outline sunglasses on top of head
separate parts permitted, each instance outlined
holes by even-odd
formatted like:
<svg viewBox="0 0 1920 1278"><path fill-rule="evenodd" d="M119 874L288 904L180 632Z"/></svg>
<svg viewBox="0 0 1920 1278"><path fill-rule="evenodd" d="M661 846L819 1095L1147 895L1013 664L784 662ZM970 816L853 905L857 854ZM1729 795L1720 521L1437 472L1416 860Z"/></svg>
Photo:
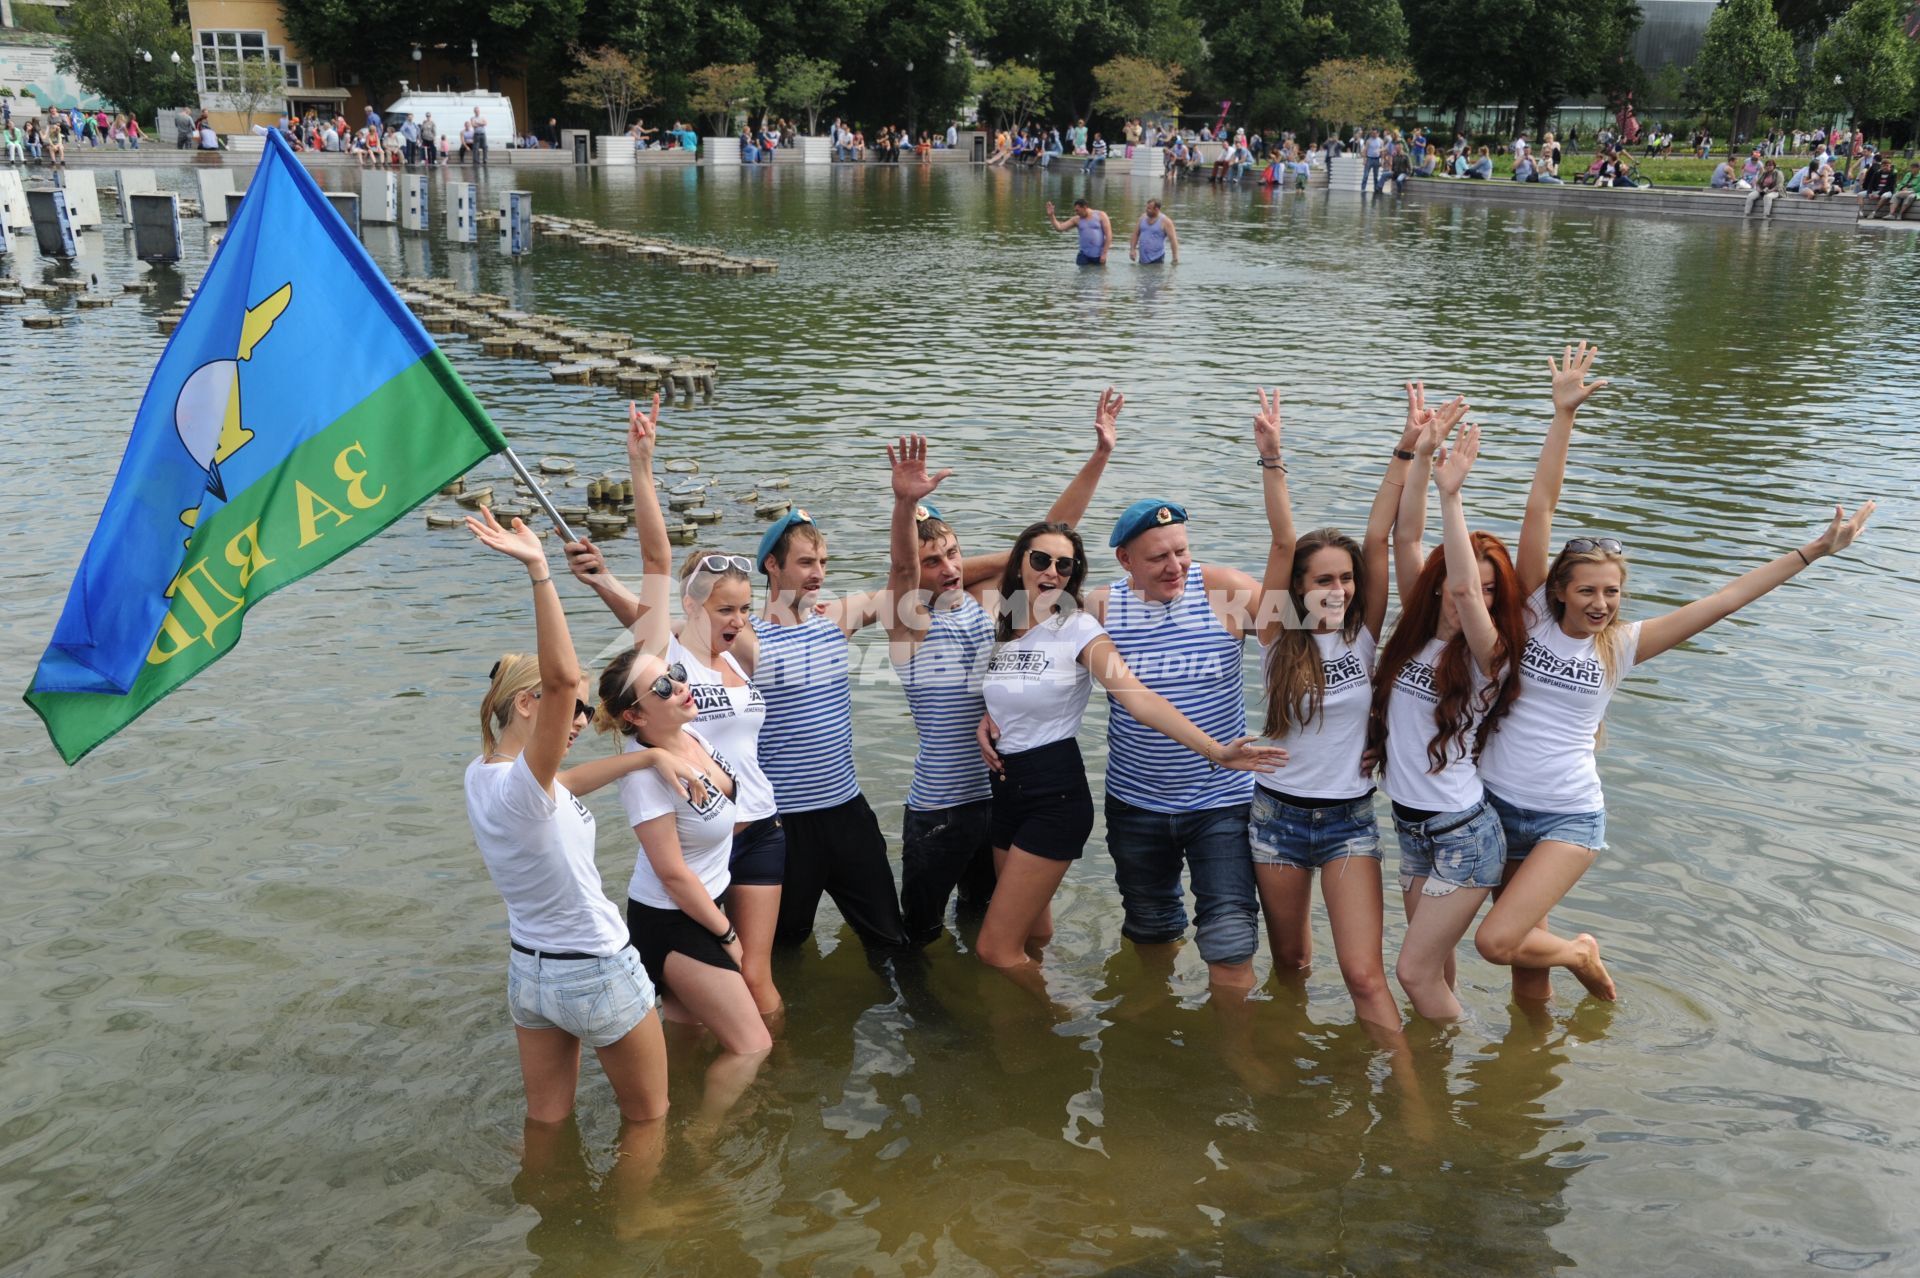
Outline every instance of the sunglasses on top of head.
<svg viewBox="0 0 1920 1278"><path fill-rule="evenodd" d="M1587 553L1597 551L1610 554L1622 555L1626 552L1623 543L1616 539L1603 537L1599 538L1578 537L1567 540L1561 553Z"/></svg>
<svg viewBox="0 0 1920 1278"><path fill-rule="evenodd" d="M1046 572L1051 566L1063 577L1071 577L1076 569L1078 562L1072 555L1055 556L1036 549L1030 549L1027 556L1029 565L1035 572Z"/></svg>
<svg viewBox="0 0 1920 1278"><path fill-rule="evenodd" d="M717 574L726 572L730 568L751 576L753 569L752 561L743 555L715 554L703 555L698 562L699 570Z"/></svg>
<svg viewBox="0 0 1920 1278"><path fill-rule="evenodd" d="M685 685L687 681L687 671L683 663L674 663L668 667L665 673L653 680L648 689L657 697L663 700L671 699L675 684Z"/></svg>

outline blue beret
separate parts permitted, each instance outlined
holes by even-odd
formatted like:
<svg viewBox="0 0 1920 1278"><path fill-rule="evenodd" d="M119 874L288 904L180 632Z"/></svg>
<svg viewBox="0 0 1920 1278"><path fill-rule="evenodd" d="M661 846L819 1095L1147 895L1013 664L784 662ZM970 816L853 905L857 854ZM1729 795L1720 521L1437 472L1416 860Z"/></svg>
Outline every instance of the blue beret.
<svg viewBox="0 0 1920 1278"><path fill-rule="evenodd" d="M916 522L924 521L928 519L941 520L943 517L938 507L928 502L922 501L916 506L915 515Z"/></svg>
<svg viewBox="0 0 1920 1278"><path fill-rule="evenodd" d="M763 571L766 560L773 551L777 542L796 524L815 524L806 510L802 508L796 508L768 527L760 541L755 561L756 567Z"/></svg>
<svg viewBox="0 0 1920 1278"><path fill-rule="evenodd" d="M1188 515L1184 507L1176 503L1156 500L1141 500L1127 507L1116 522L1109 540L1110 547L1120 547L1140 534L1156 527L1187 523Z"/></svg>

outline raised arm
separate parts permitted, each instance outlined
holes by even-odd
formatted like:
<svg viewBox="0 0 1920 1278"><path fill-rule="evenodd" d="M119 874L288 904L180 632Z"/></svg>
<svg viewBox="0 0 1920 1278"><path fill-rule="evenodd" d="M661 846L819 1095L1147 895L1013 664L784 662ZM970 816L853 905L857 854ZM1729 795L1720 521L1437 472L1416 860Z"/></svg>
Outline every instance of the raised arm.
<svg viewBox="0 0 1920 1278"><path fill-rule="evenodd" d="M1271 772L1287 762L1287 752L1283 748L1252 745L1257 738L1247 736L1222 744L1195 725L1170 702L1141 683L1126 664L1110 638L1102 632L1082 649L1078 659L1104 688L1139 721L1218 766L1241 771Z"/></svg>
<svg viewBox="0 0 1920 1278"><path fill-rule="evenodd" d="M1055 232L1063 232L1071 230L1080 218L1077 212L1074 217L1063 220L1056 216L1054 202L1048 201L1045 206L1047 220Z"/></svg>
<svg viewBox="0 0 1920 1278"><path fill-rule="evenodd" d="M1458 443L1446 455L1436 475L1441 500L1445 556L1447 568L1446 589L1454 601L1461 628L1474 659L1483 674L1493 675L1501 639L1490 615L1464 509L1461 487L1477 456L1480 439L1480 428L1474 423L1465 427Z"/></svg>
<svg viewBox="0 0 1920 1278"><path fill-rule="evenodd" d="M1529 596L1545 583L1551 560L1552 522L1562 488L1568 451L1577 411L1591 395L1607 385L1607 380L1586 381L1599 350L1583 341L1577 347L1567 346L1559 363L1549 357L1554 410L1552 422L1543 445L1530 491L1523 521L1516 567L1523 593Z"/></svg>
<svg viewBox="0 0 1920 1278"><path fill-rule="evenodd" d="M888 594L892 597L881 618L891 641L915 645L928 629L930 602L920 587L920 547L915 510L921 500L932 494L952 470L943 469L929 477L926 468L927 442L924 436L902 436L887 449L894 500L890 525Z"/></svg>
<svg viewBox="0 0 1920 1278"><path fill-rule="evenodd" d="M1124 397L1109 386L1101 395L1095 418L1096 442L1091 455L1046 513L1048 521L1077 526L1083 519L1115 446L1117 435L1117 419L1124 406Z"/></svg>
<svg viewBox="0 0 1920 1278"><path fill-rule="evenodd" d="M1642 624L1634 659L1636 665L1655 657L1722 620L1800 573L1818 558L1839 553L1859 537L1877 504L1868 500L1850 517L1837 504L1830 525L1815 539L1738 578L1711 595Z"/></svg>
<svg viewBox="0 0 1920 1278"><path fill-rule="evenodd" d="M1253 601L1259 641L1265 646L1273 643L1287 623L1291 611L1289 595L1296 538L1282 448L1282 418L1278 388L1270 392L1257 388L1260 408L1254 419L1257 457L1261 475L1265 510L1270 532L1270 541L1265 571L1258 598Z"/></svg>
<svg viewBox="0 0 1920 1278"><path fill-rule="evenodd" d="M650 652L664 653L671 635L672 549L657 491L652 481L652 466L658 431L660 402L656 392L649 413L630 402L627 448L634 486L634 521L641 548L643 576L638 594L638 617L631 626L636 646Z"/></svg>
<svg viewBox="0 0 1920 1278"><path fill-rule="evenodd" d="M580 687L581 671L541 538L515 517L510 528L502 528L490 509L481 506L478 517L466 517L466 527L484 546L515 559L525 567L533 587L540 691L533 733L522 755L538 784L548 792L570 743Z"/></svg>
<svg viewBox="0 0 1920 1278"><path fill-rule="evenodd" d="M1408 383L1409 421L1418 421L1422 427L1400 498L1392 539L1396 582L1403 601L1412 588L1427 559L1424 541L1427 493L1434 454L1445 442L1454 425L1467 410L1465 399L1458 397L1436 412L1425 408L1423 382Z"/></svg>
<svg viewBox="0 0 1920 1278"><path fill-rule="evenodd" d="M1411 407L1401 437L1390 458L1371 508L1362 544L1362 555L1366 572L1365 595L1363 599L1363 624L1377 640L1383 626L1389 598L1389 541L1408 475L1408 469L1415 455L1413 451L1423 428L1415 419Z"/></svg>
<svg viewBox="0 0 1920 1278"><path fill-rule="evenodd" d="M639 618L641 607L639 597L615 577L606 564L603 553L590 538L582 537L577 541L566 543L564 549L569 570L575 578L594 592L625 627L631 629Z"/></svg>

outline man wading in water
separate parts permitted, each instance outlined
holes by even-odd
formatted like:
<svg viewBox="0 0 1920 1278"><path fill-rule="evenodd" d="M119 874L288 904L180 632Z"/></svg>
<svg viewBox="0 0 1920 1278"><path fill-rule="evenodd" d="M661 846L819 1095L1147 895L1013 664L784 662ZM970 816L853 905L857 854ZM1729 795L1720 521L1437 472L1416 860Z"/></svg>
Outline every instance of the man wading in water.
<svg viewBox="0 0 1920 1278"><path fill-rule="evenodd" d="M1106 213L1092 208L1085 197L1075 199L1073 216L1065 220L1057 218L1054 205L1050 200L1046 205L1047 218L1053 230L1063 232L1078 228L1078 246L1077 265L1105 265L1112 238L1111 222Z"/></svg>
<svg viewBox="0 0 1920 1278"><path fill-rule="evenodd" d="M1159 263L1168 259L1168 249L1171 248L1171 260L1174 265L1178 262L1179 244L1177 233L1171 219L1162 214L1160 202L1156 199L1149 199L1131 237L1129 255L1143 265Z"/></svg>

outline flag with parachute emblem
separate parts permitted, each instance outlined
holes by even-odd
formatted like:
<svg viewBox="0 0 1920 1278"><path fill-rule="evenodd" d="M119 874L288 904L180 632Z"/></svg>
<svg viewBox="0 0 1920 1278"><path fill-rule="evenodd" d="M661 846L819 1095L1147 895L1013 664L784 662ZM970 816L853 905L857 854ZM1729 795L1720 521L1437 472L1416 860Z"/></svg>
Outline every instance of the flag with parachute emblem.
<svg viewBox="0 0 1920 1278"><path fill-rule="evenodd" d="M249 191L148 384L113 485L26 698L68 764L76 761L234 646L249 607L369 539L506 441L278 134L271 132Z"/></svg>

